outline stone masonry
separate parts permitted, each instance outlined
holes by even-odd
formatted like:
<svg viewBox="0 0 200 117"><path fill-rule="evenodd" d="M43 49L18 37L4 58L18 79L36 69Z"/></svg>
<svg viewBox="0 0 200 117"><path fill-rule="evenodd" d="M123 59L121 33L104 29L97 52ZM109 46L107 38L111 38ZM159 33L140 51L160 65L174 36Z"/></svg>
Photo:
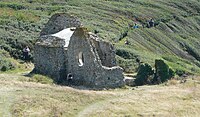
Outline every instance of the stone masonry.
<svg viewBox="0 0 200 117"><path fill-rule="evenodd" d="M42 74L47 75L53 78L55 82L62 83L77 85L82 85L87 87L98 88L114 88L124 86L124 80L123 72L122 68L116 66L115 52L113 45L107 42L101 40L94 34L88 31L82 25L78 19L70 15L62 13L63 14L56 14L52 16L48 22L43 30L42 30L39 38L35 45L34 54L34 59L35 67L34 72Z"/></svg>

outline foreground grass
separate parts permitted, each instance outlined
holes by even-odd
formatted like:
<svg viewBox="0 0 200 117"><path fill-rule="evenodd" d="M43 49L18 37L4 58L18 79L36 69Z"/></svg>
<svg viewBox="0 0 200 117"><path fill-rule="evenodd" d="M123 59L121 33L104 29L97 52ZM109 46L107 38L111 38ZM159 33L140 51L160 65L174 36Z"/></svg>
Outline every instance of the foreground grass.
<svg viewBox="0 0 200 117"><path fill-rule="evenodd" d="M2 94L0 101L2 106L0 106L2 111L1 110L0 116L8 115L21 116L73 116L76 114L85 106L96 101L101 100L106 97L108 97L111 95L100 95L104 93L98 93L91 91L81 91L67 87L63 87L39 84L32 82L22 82L23 80L21 79L26 79L26 77L22 76L18 77L20 76L13 77L12 75L2 74L0 76L1 81L0 82L1 96ZM10 99L6 97L10 97L12 99ZM8 108L3 108L6 107Z"/></svg>
<svg viewBox="0 0 200 117"><path fill-rule="evenodd" d="M117 89L113 90L98 91L94 91L83 88L72 88L64 86L51 85L43 84L32 82L28 82L28 77L23 76L23 73L18 74L9 74L0 74L0 116L45 116L43 117L52 116L64 116L62 117L71 116L77 116L81 117L90 116L132 116L198 116L200 113L200 91L199 93L200 85L200 77L196 77L190 78L184 83L180 84L175 80L169 82L165 85L149 86L144 86L136 88Z"/></svg>

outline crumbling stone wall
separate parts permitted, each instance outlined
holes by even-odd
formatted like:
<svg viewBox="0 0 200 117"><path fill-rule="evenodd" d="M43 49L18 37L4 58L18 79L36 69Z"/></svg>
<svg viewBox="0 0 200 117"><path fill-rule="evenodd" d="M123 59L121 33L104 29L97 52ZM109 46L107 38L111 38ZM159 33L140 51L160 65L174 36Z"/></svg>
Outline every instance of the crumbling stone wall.
<svg viewBox="0 0 200 117"><path fill-rule="evenodd" d="M102 65L104 66L111 67L116 66L115 52L114 49L113 45L108 42L103 41L98 39L98 37L93 34L89 33L89 37L91 40L93 44L93 46L96 50L101 60Z"/></svg>
<svg viewBox="0 0 200 117"><path fill-rule="evenodd" d="M50 76L57 82L63 81L62 80L62 78L67 76L65 74L66 68L66 63L65 65L66 59L65 61L67 51L63 48L57 47L47 47L39 45L36 44L35 47L34 51L34 55L35 67L34 72Z"/></svg>
<svg viewBox="0 0 200 117"><path fill-rule="evenodd" d="M66 57L67 59L67 48L64 48L65 42L65 40L51 35L55 33L56 33L66 28L73 27L79 27L82 25L78 18L75 17L68 14L62 13L58 13L60 14L56 14L51 17L48 22L45 26L45 28L41 30L40 36L38 40L35 45L34 50L34 63L35 65L34 72L50 76L51 77L57 82L61 82L67 77L65 71L66 73L66 68L67 62Z"/></svg>
<svg viewBox="0 0 200 117"><path fill-rule="evenodd" d="M45 35L53 34L58 32L64 29L72 27L78 27L82 26L82 25L79 19L74 16L67 14L63 13L60 13L53 15L49 20L44 29L43 28L40 34L40 36Z"/></svg>
<svg viewBox="0 0 200 117"><path fill-rule="evenodd" d="M124 85L123 76L122 72L123 72L122 68L116 66L115 52L113 46L109 43L101 40L95 35L87 31L85 28L81 27L82 25L79 20L74 17L70 15L64 14L57 14L52 16L46 26L41 32L41 36L35 46L34 52L35 72L38 73L47 75L51 77L57 82L68 82L68 84L83 85L88 87L103 88L112 88L119 87ZM67 42L70 44L66 44L66 39L61 36L59 37L54 36L55 32L57 34L67 28L71 28L72 27L76 27L74 32ZM70 79L67 77L70 76Z"/></svg>
<svg viewBox="0 0 200 117"><path fill-rule="evenodd" d="M87 32L84 28L78 28L74 33L72 37L71 38L68 48L67 57L68 55L68 72L73 75L73 80L74 84L82 85L99 88L112 87L117 87L122 86L124 85L122 71L123 73L122 68L118 67L113 67L109 68L109 67L102 66L101 61L101 60L98 55L98 53L93 45L94 40L92 40ZM79 64L80 59L82 59L83 64Z"/></svg>

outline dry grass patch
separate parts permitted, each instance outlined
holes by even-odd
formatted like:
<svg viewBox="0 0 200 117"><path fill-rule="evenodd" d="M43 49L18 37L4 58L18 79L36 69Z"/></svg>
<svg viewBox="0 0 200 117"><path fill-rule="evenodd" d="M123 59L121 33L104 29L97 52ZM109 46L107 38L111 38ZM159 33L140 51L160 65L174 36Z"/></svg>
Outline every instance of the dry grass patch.
<svg viewBox="0 0 200 117"><path fill-rule="evenodd" d="M112 117L125 116L129 117L140 116L159 116L196 116L200 115L200 91L199 77L190 78L189 77L185 83L176 83L179 81L169 81L169 85L142 86L134 89L130 88L109 90L101 91L94 91L83 88L81 91L79 86L78 89L64 86L60 86L47 84L42 84L33 82L29 82L26 80L19 80L28 78L17 73L15 76L12 74L0 74L0 92L1 96L0 101L4 100L3 106L0 102L0 110L4 113L0 113L0 115L5 115L22 116L32 116L30 117L38 116L49 117L47 116L70 117L76 116L83 117L96 117L94 116L102 117L107 116ZM6 106L8 108L3 108ZM6 98L11 97L13 98Z"/></svg>
<svg viewBox="0 0 200 117"><path fill-rule="evenodd" d="M195 91L190 89L192 88L191 87L182 89L182 85L187 85L187 83L185 84L180 84L168 86L159 86L141 87L133 91L127 95L120 97L108 100L105 101L97 105L92 108L89 108L92 110L85 110L84 116L94 117L97 116L102 116L102 117L107 115L114 116L128 116L132 117L137 116L142 116L146 117L153 116L158 116L156 117L164 116L168 117L169 116L198 116L200 111L200 94L198 90L200 89L199 85L195 88L199 89Z"/></svg>
<svg viewBox="0 0 200 117"><path fill-rule="evenodd" d="M82 91L78 91L74 89L69 88L53 87L46 88L32 88L21 91L24 92L21 95L13 105L12 112L15 116L41 116L39 115L48 116L73 116L85 106L96 101L101 100L109 96L110 95L101 95L97 93L89 93Z"/></svg>

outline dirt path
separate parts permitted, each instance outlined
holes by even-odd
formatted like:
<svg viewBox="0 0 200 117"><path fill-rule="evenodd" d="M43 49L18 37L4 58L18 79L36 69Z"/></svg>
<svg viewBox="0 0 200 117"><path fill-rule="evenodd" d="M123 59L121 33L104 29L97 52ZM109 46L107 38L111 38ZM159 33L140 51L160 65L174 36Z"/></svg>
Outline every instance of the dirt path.
<svg viewBox="0 0 200 117"><path fill-rule="evenodd" d="M93 111L98 110L109 100L102 100L104 101L97 102L90 105L89 105L83 109L83 110L78 113L77 117L86 117L90 115L90 113L95 112Z"/></svg>
<svg viewBox="0 0 200 117"><path fill-rule="evenodd" d="M106 99L98 102L96 102L87 106L81 111L78 113L77 117L86 117L90 116L90 114L98 110L100 110L105 107L106 107L106 105L112 101L116 101L129 96L133 94L134 93L136 92L131 92L127 90L128 91L120 92L122 93L117 92L119 93L118 96L113 98L114 97Z"/></svg>

